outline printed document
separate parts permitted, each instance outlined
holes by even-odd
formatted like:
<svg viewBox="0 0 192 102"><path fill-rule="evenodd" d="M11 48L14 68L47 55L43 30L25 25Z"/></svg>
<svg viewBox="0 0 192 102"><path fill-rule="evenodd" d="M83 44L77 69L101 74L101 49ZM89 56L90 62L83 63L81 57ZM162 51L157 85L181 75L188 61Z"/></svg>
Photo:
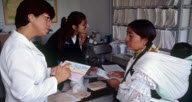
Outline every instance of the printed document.
<svg viewBox="0 0 192 102"><path fill-rule="evenodd" d="M88 70L89 70L90 66L83 64L78 63L70 61L66 61L62 64L64 65L66 63L70 63L71 65L69 67L71 71L71 75L69 79L77 82L78 81L85 75Z"/></svg>

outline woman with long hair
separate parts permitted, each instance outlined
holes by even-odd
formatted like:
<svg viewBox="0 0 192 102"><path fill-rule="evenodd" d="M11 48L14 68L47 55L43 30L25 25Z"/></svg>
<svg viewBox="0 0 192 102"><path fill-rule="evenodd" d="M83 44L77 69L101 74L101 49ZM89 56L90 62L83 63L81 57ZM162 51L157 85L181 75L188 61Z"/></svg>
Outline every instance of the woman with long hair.
<svg viewBox="0 0 192 102"><path fill-rule="evenodd" d="M61 61L68 60L79 62L83 62L82 59L82 55L81 50L79 45L78 34L82 33L86 33L89 26L87 23L87 21L86 17L82 12L74 11L73 13L72 11L68 17L63 17L61 21L61 25L60 29L56 31L53 35L48 41L46 45L49 49L50 50L52 50L55 54L56 52L57 60Z"/></svg>

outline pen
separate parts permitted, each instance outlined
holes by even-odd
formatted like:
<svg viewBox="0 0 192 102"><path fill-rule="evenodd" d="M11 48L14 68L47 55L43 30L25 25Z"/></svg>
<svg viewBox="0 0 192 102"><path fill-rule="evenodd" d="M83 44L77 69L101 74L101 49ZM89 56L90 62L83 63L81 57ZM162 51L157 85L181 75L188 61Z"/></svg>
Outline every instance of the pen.
<svg viewBox="0 0 192 102"><path fill-rule="evenodd" d="M57 63L60 64L60 62L61 61L57 60Z"/></svg>

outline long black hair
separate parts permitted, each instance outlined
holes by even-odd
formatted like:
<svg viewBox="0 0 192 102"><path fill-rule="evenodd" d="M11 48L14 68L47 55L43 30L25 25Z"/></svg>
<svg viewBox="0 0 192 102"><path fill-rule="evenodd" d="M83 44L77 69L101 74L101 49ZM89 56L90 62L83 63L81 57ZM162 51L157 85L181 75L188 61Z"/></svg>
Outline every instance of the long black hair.
<svg viewBox="0 0 192 102"><path fill-rule="evenodd" d="M58 31L58 49L62 49L62 47L68 39L72 37L73 36L75 31L72 27L74 25L78 27L78 26L84 19L86 22L86 17L82 12L74 11L73 13L72 11L68 17L63 17L61 21L61 26L59 30Z"/></svg>
<svg viewBox="0 0 192 102"><path fill-rule="evenodd" d="M142 38L147 38L148 39L148 43L146 44L152 43L152 42L156 36L156 31L154 25L148 20L142 19L138 19L140 20L136 20L130 23L128 26L129 27L137 34Z"/></svg>

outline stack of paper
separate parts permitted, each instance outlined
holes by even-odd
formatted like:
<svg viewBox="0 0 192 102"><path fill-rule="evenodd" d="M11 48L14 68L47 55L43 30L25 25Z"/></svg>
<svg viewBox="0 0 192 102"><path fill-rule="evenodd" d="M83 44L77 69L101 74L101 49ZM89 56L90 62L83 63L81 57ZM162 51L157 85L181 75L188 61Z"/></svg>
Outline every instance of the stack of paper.
<svg viewBox="0 0 192 102"><path fill-rule="evenodd" d="M120 7L121 5L121 0L113 0L113 7Z"/></svg>
<svg viewBox="0 0 192 102"><path fill-rule="evenodd" d="M134 6L135 2L134 4L135 0L129 0L129 7L134 7Z"/></svg>
<svg viewBox="0 0 192 102"><path fill-rule="evenodd" d="M146 9L147 14L146 12L147 15L147 19L153 23L154 24L156 19L155 10L153 9Z"/></svg>
<svg viewBox="0 0 192 102"><path fill-rule="evenodd" d="M124 24L125 13L124 9L119 9L121 10L114 10L113 19L113 23L116 24Z"/></svg>
<svg viewBox="0 0 192 102"><path fill-rule="evenodd" d="M147 19L144 9L137 9L137 19Z"/></svg>
<svg viewBox="0 0 192 102"><path fill-rule="evenodd" d="M82 99L88 97L92 94L91 93L84 90L80 90L76 93L72 93L74 92L71 90L70 90L65 93L72 96L74 96L75 98Z"/></svg>
<svg viewBox="0 0 192 102"><path fill-rule="evenodd" d="M107 84L101 81L95 81L97 82L87 83L86 85L88 88L94 91L102 89L108 87L105 85Z"/></svg>
<svg viewBox="0 0 192 102"><path fill-rule="evenodd" d="M165 6L176 6L178 4L179 0L113 0L113 7L121 7L125 6L132 7L150 7ZM184 4L190 4L191 2L191 0L184 0Z"/></svg>
<svg viewBox="0 0 192 102"><path fill-rule="evenodd" d="M153 42L156 46L161 48L172 49L172 48L175 43L175 39L174 35L173 37L174 33L173 31L163 30L156 30L157 34L157 35Z"/></svg>
<svg viewBox="0 0 192 102"><path fill-rule="evenodd" d="M178 42L187 42L188 36L188 30L182 30L180 35L179 36Z"/></svg>
<svg viewBox="0 0 192 102"><path fill-rule="evenodd" d="M183 9L182 20L181 28L182 27L187 27L189 25L190 13L190 9Z"/></svg>
<svg viewBox="0 0 192 102"><path fill-rule="evenodd" d="M133 21L137 18L137 9L125 9L125 13L124 17L125 15L124 20L124 24L128 24Z"/></svg>
<svg viewBox="0 0 192 102"><path fill-rule="evenodd" d="M117 16L118 10L115 9L113 13L113 23L116 24L118 20L118 14Z"/></svg>
<svg viewBox="0 0 192 102"><path fill-rule="evenodd" d="M69 95L65 93L63 93L59 91L58 92L54 94L49 96L48 98L48 102L76 102L81 100L77 98L76 98L73 96Z"/></svg>
<svg viewBox="0 0 192 102"><path fill-rule="evenodd" d="M113 39L115 40L119 40L124 41L127 35L127 31L126 33L127 29L127 27L123 26L113 26Z"/></svg>
<svg viewBox="0 0 192 102"><path fill-rule="evenodd" d="M122 6L128 7L127 6L129 5L129 1L127 0L122 0Z"/></svg>
<svg viewBox="0 0 192 102"><path fill-rule="evenodd" d="M170 0L169 5L170 6L176 6L178 4L179 0Z"/></svg>
<svg viewBox="0 0 192 102"><path fill-rule="evenodd" d="M186 5L187 4L191 4L191 0L184 0L184 4Z"/></svg>

